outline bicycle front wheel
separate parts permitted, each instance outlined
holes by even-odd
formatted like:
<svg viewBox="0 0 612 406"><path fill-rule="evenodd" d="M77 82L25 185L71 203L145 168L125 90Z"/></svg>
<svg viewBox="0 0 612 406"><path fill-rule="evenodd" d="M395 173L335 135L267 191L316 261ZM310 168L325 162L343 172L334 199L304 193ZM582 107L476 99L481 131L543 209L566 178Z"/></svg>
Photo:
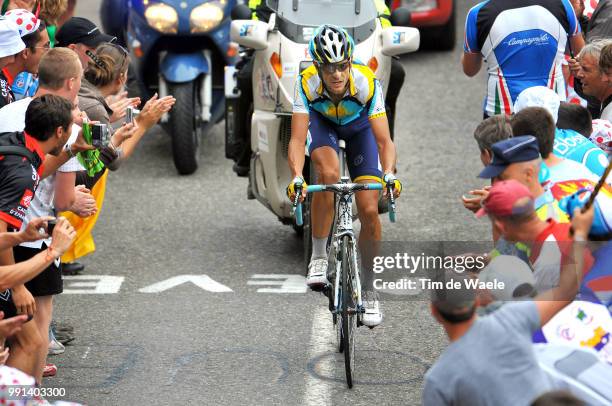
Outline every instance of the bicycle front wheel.
<svg viewBox="0 0 612 406"><path fill-rule="evenodd" d="M356 312L357 302L357 293L355 284L356 278L356 272L354 265L355 252L349 236L344 236L342 242L342 340L344 352L346 377L348 387L352 389L354 376L355 362L355 336L357 328L357 316Z"/></svg>

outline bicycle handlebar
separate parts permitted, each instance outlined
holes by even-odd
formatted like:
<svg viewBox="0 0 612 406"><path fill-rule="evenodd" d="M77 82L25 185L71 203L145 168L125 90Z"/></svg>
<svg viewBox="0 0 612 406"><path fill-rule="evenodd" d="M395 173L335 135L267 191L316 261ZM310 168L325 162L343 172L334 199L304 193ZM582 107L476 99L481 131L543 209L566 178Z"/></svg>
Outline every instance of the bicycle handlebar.
<svg viewBox="0 0 612 406"><path fill-rule="evenodd" d="M341 183L339 184L317 185L308 185L306 191L308 193L322 192L326 191L338 194L360 191L367 190L383 190L383 183ZM299 226L303 225L302 204L299 200L299 198L302 192L302 185L296 185L295 188L296 195L293 204L294 214L296 218L296 224ZM393 195L393 182L386 185L388 191L389 207L389 218L391 222L395 222L396 218L395 213L395 199Z"/></svg>

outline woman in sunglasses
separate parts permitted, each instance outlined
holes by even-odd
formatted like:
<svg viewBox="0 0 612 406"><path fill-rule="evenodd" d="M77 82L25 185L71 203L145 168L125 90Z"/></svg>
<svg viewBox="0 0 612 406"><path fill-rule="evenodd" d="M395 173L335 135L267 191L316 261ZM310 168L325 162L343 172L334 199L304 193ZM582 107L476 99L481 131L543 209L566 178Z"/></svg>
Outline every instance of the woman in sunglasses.
<svg viewBox="0 0 612 406"><path fill-rule="evenodd" d="M380 84L369 67L353 60L354 42L345 29L332 25L321 25L315 32L309 44L309 51L314 64L301 72L296 85L292 121L292 134L289 147L288 162L294 178L287 190L289 197L293 199L297 182L305 185L302 172L305 160L304 145L309 137L308 145L311 161L314 165L318 183L329 184L339 182L338 138L345 140L349 172L354 182L394 182L395 194L399 196L401 184L395 177L396 150L391 138L385 110L384 95ZM371 286L371 255L375 254L371 248L377 245L381 238L381 225L378 213L378 191L364 191L355 195L361 224L359 243L365 269L363 281L366 310L362 322L371 327L381 324L382 318L377 296ZM318 193L313 196L311 208L312 240L313 249L306 283L310 288L319 289L327 284L327 240L333 216L333 195L329 193ZM306 195L304 187L300 201Z"/></svg>

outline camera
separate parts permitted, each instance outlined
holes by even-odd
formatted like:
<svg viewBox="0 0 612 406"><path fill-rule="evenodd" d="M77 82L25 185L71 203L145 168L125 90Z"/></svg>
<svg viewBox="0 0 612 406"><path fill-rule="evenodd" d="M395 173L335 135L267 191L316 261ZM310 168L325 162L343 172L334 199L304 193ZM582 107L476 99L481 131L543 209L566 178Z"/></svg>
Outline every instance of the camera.
<svg viewBox="0 0 612 406"><path fill-rule="evenodd" d="M126 112L126 118L125 122L128 123L133 123L135 118L140 112L140 110L136 109L133 107L127 107Z"/></svg>
<svg viewBox="0 0 612 406"><path fill-rule="evenodd" d="M91 124L92 138L92 145L97 148L102 148L108 146L110 143L111 137L112 135L110 127L106 124L102 124L98 123L98 124Z"/></svg>
<svg viewBox="0 0 612 406"><path fill-rule="evenodd" d="M53 233L53 231L57 222L56 218L52 220L48 220L47 223L47 233L50 237Z"/></svg>

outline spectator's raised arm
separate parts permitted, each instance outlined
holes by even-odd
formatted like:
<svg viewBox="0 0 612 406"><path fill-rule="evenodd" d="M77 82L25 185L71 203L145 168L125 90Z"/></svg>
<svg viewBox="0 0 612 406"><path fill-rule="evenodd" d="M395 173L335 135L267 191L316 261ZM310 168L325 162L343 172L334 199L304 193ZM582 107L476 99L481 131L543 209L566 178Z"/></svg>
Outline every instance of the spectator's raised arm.
<svg viewBox="0 0 612 406"><path fill-rule="evenodd" d="M592 207L583 213L578 209L575 210L572 220L573 237L568 258L562 266L558 286L539 295L535 299L538 311L540 315L540 322L543 326L574 299L583 276L584 259L587 237L593 220L594 208Z"/></svg>

